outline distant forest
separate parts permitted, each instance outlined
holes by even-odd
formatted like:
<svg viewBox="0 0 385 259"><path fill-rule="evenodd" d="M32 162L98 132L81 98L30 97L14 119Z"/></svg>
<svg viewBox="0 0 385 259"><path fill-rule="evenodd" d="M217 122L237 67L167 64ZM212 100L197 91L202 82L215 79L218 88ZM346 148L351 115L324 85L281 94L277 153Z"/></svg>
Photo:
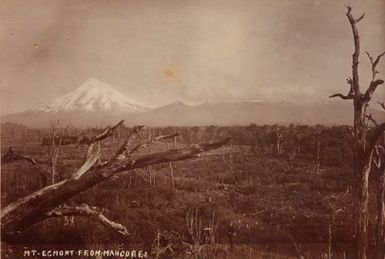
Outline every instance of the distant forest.
<svg viewBox="0 0 385 259"><path fill-rule="evenodd" d="M179 135L177 139L178 143L183 144L191 144L231 136L233 145L250 146L252 153L258 156L278 156L292 160L299 158L310 160L315 160L319 159L324 166L336 166L349 165L352 158L352 132L350 126L333 126L329 127L320 125L313 126L301 125L291 125L287 126L273 125L261 125L251 124L248 126L220 126L174 127L157 127L148 129L149 134L156 135L165 135L177 132ZM6 122L1 124L1 139L21 139L25 138L33 142L41 142L42 138L48 136L48 129L31 129L18 124ZM82 134L91 135L99 133L103 128L94 127L81 130L79 129L72 129L68 134L73 136ZM130 127L121 126L115 133L114 138L124 138L130 130ZM279 149L277 146L279 141Z"/></svg>

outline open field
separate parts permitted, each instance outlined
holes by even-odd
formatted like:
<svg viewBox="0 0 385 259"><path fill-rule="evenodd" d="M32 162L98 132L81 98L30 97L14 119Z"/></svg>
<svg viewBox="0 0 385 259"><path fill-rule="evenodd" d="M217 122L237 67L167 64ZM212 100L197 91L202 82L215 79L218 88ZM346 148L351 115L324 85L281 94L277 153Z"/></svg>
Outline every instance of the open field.
<svg viewBox="0 0 385 259"><path fill-rule="evenodd" d="M51 219L27 229L16 247L53 247L65 244L69 247L93 248L93 243L103 247L113 247L108 244L119 244L126 249L137 247L154 252L154 242L158 235L172 231L179 234L185 243L193 244L193 240L186 227L186 213L192 208L215 213L215 244L201 244L201 253L210 252L210 257L200 258L298 258L326 258L330 246L335 258L349 258L349 242L351 238L350 220L350 168L351 150L349 146L349 127L296 126L284 127L250 125L246 127L231 127L151 128L142 133L141 138L146 138L149 134L160 135L178 131L180 135L175 142L178 147L226 136L232 136L232 144L191 160L162 164L122 173L70 199L69 205L86 203L103 209L105 215L125 225L131 234L130 239L124 239L85 218L63 219ZM11 145L18 152L41 162L36 166L24 161L2 165L2 207L42 187L50 181L49 166L47 154L48 147L40 145L43 130L38 135L38 130L24 129L12 124L2 127L2 156ZM62 146L57 167L59 180L66 178L81 165L86 148L78 145ZM105 140L102 145L102 160L107 159L123 140L125 128L122 134ZM139 152L146 153L168 149L174 145L171 139L144 148ZM175 243L173 247L173 258L186 258L188 249ZM2 255L20 256L20 249L3 246ZM284 135L278 155L277 151L277 129ZM170 165L174 176L174 189L171 185ZM168 242L159 242L157 249ZM234 244L234 248L230 249L230 238ZM10 127L15 127L20 130L11 131ZM317 153L320 158L316 168ZM172 258L165 253L162 258ZM371 210L375 210L375 205L371 203Z"/></svg>

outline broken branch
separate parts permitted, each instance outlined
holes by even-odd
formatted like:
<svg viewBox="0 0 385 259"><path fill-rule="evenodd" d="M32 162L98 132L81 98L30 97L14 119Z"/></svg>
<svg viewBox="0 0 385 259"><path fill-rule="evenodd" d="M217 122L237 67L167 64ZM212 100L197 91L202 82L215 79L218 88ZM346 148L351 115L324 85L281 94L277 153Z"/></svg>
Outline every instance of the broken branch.
<svg viewBox="0 0 385 259"><path fill-rule="evenodd" d="M380 105L385 111L385 103L384 102L380 103L382 102L378 102L376 103L380 104Z"/></svg>
<svg viewBox="0 0 385 259"><path fill-rule="evenodd" d="M141 130L145 128L145 126L143 125L138 125L140 126L135 126L131 131L124 142L123 142L119 148L114 154L106 163L102 164L102 166L104 166L112 163L113 162L126 152L128 149L129 144L133 141ZM125 157L126 156L121 156L123 157L119 160L123 160Z"/></svg>
<svg viewBox="0 0 385 259"><path fill-rule="evenodd" d="M29 157L21 155L14 153L13 149L14 148L10 147L7 153L3 156L1 160L1 164L12 163L10 162L24 160L29 162L34 165L38 164L37 163L37 161Z"/></svg>
<svg viewBox="0 0 385 259"><path fill-rule="evenodd" d="M74 180L78 179L84 174L90 170L100 158L101 156L100 148L92 149L93 145L92 143L90 147L91 148L89 148L86 161L83 164L72 176L72 177Z"/></svg>
<svg viewBox="0 0 385 259"><path fill-rule="evenodd" d="M366 113L365 117L368 119L376 126L378 125L377 121L372 117L372 114L367 115Z"/></svg>
<svg viewBox="0 0 385 259"><path fill-rule="evenodd" d="M148 141L143 143L141 143L137 145L133 148L130 150L129 154L131 154L137 151L142 147L144 147L152 143L152 142L161 140L173 138L179 136L178 132L173 134L169 135L161 135L154 138L152 138Z"/></svg>
<svg viewBox="0 0 385 259"><path fill-rule="evenodd" d="M89 139L87 144L89 145L96 142L100 141L108 137L113 135L113 133L116 128L124 123L124 120L122 120L115 125L116 126L110 127L111 126L106 127L104 131L102 133L95 136L91 137L91 139Z"/></svg>
<svg viewBox="0 0 385 259"><path fill-rule="evenodd" d="M378 140L385 131L385 122L380 124L368 131L367 137L368 141L368 146L367 150L372 151L374 148Z"/></svg>
<svg viewBox="0 0 385 259"><path fill-rule="evenodd" d="M95 207L91 207L86 204L81 204L83 205L72 207L66 206L53 209L45 214L46 218L54 217L75 216L83 216L91 219L103 225L111 230L120 234L126 237L130 235L126 227L119 223L114 222L109 219L104 215L103 215L101 210Z"/></svg>
<svg viewBox="0 0 385 259"><path fill-rule="evenodd" d="M346 100L353 99L354 97L353 95L349 95L348 93L348 95L344 95L340 93L335 93L337 94L330 95L329 98L337 97L341 97L339 98Z"/></svg>

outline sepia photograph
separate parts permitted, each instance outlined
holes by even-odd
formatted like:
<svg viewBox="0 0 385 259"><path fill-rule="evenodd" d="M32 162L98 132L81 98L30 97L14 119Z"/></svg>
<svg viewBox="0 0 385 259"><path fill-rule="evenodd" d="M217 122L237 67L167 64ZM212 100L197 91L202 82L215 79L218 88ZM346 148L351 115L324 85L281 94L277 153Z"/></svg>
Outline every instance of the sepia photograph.
<svg viewBox="0 0 385 259"><path fill-rule="evenodd" d="M385 259L385 0L379 0L28 0L1 0L0 5L0 36L1 258L104 259L142 258L165 259Z"/></svg>

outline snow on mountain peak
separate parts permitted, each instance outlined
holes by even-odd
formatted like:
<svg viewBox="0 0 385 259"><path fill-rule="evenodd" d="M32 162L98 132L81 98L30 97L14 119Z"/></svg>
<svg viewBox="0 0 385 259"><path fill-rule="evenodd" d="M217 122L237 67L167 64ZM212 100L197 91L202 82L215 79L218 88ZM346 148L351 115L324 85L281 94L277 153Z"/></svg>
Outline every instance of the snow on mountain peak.
<svg viewBox="0 0 385 259"><path fill-rule="evenodd" d="M115 110L131 112L139 112L147 110L144 105L132 99L113 89L112 86L107 83L94 78L90 78L73 91L63 96L56 99L50 103L43 103L37 106L34 110L44 112L74 111L92 111Z"/></svg>

